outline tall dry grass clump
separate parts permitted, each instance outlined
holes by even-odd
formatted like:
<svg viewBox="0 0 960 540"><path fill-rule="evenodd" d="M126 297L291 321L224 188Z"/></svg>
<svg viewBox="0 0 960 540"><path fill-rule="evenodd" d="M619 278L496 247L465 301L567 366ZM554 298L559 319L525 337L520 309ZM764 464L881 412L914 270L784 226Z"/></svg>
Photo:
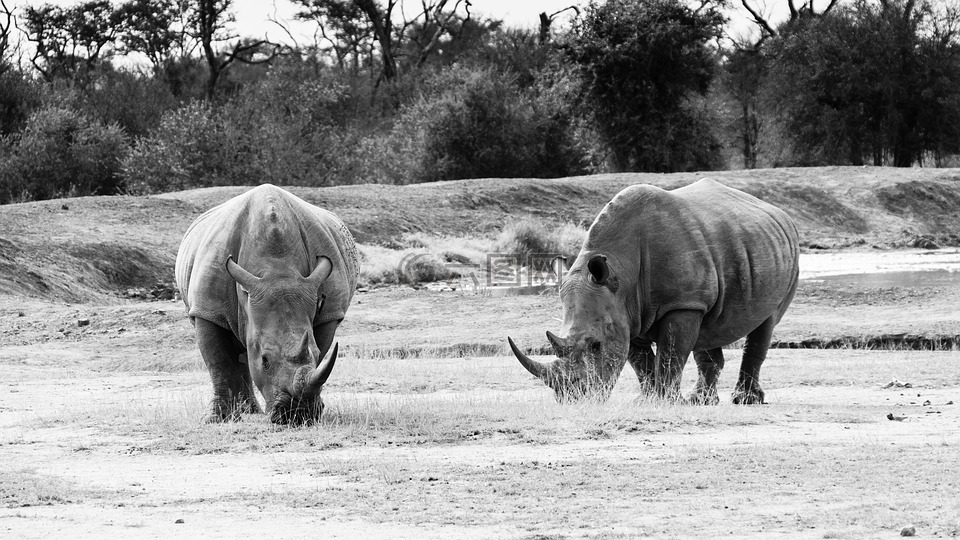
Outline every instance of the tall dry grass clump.
<svg viewBox="0 0 960 540"><path fill-rule="evenodd" d="M571 223L559 224L554 222L538 219L527 219L507 224L498 238L496 245L498 252L518 255L522 261L527 262L531 256L565 256L569 264L576 258L586 237L586 230L579 226Z"/></svg>

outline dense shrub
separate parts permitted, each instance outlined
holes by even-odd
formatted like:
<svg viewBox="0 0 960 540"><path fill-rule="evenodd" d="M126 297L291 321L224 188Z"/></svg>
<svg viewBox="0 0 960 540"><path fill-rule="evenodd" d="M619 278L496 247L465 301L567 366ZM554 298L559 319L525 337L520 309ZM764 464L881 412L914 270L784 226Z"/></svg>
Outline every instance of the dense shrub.
<svg viewBox="0 0 960 540"><path fill-rule="evenodd" d="M158 128L148 137L139 139L122 164L128 190L134 193L149 193L180 190L195 187L242 183L242 178L235 177L241 156L237 155L235 141L229 139L229 135L217 121L211 107L196 102L164 114Z"/></svg>
<svg viewBox="0 0 960 540"><path fill-rule="evenodd" d="M102 123L119 125L129 137L136 137L145 135L157 125L166 111L176 108L179 104L164 82L158 79L127 72L110 70L96 75L93 83L83 90L81 100L73 108L80 110Z"/></svg>
<svg viewBox="0 0 960 540"><path fill-rule="evenodd" d="M336 126L345 89L320 77L305 78L288 74L270 74L216 108L197 102L165 114L158 128L148 136L139 139L124 166L132 191L145 193L220 185L273 183L318 186L339 183L340 161L350 148L349 138Z"/></svg>
<svg viewBox="0 0 960 540"><path fill-rule="evenodd" d="M40 106L40 99L38 95L38 84L28 78L18 70L7 69L0 72L0 135L9 135L22 129L31 113Z"/></svg>
<svg viewBox="0 0 960 540"><path fill-rule="evenodd" d="M122 188L121 161L129 149L121 129L115 125L104 126L71 109L45 107L30 115L22 132L5 140L5 150L0 167L0 202L9 202L13 200L40 199L71 195L114 194Z"/></svg>
<svg viewBox="0 0 960 540"><path fill-rule="evenodd" d="M549 81L526 91L517 88L514 76L492 68L456 66L437 74L428 82L421 98L401 109L390 133L384 136L376 136L364 142L371 170L365 174L372 181L402 183L489 177L555 177L581 173L587 170L587 151L576 143L575 122L563 94L570 87Z"/></svg>

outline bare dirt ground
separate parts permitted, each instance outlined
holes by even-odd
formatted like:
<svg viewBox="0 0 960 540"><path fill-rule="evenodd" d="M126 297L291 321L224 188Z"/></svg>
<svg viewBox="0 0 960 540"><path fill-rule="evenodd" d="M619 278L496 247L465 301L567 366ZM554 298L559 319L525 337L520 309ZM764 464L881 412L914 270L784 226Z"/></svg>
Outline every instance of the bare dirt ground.
<svg viewBox="0 0 960 540"><path fill-rule="evenodd" d="M960 537L960 350L771 350L763 374L769 406L735 407L728 402L739 364L739 350L729 350L720 386L725 401L717 407L695 407L647 401L627 368L609 402L560 406L548 390L503 353L506 334L535 352L546 345L542 331L559 327L556 295L500 297L461 286L454 293L394 286L358 293L338 336L343 353L324 392L327 408L320 426L298 429L275 427L258 415L227 425L202 424L211 389L180 302L127 299L126 290L169 280L178 239L195 215L243 188L225 188L146 198L87 198L0 207L0 362L6 389L0 397L0 537L229 537L266 531L273 535L311 534L337 538L604 538L716 536L842 538L891 537L910 524L924 537ZM960 334L960 288L949 286L875 286L816 279L831 272L915 267L936 256L888 249L924 234L942 243L958 230L955 172L856 168L718 174L792 209L808 247L847 246L843 251L810 249L804 255L806 278L775 337L779 342L902 334L953 336ZM640 180L672 185L695 179L694 175L615 175L552 181L473 181L425 186L353 186L300 193L341 213L362 240L389 242L408 230L490 231L511 214L537 212L562 222L594 214L621 186ZM685 392L697 377L691 362L684 376Z"/></svg>

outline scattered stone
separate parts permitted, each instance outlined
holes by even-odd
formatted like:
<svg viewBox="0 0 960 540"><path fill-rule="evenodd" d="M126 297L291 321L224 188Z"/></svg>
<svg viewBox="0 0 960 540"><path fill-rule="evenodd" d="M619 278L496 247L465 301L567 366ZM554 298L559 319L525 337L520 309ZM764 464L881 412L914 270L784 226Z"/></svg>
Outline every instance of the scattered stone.
<svg viewBox="0 0 960 540"><path fill-rule="evenodd" d="M900 536L906 537L910 537L915 536L916 532L916 530L914 526L910 525L909 526L903 527L900 533Z"/></svg>
<svg viewBox="0 0 960 540"><path fill-rule="evenodd" d="M78 319L77 322L77 326L79 327L83 327L88 326L90 325L90 321L91 320L83 318L85 319Z"/></svg>
<svg viewBox="0 0 960 540"><path fill-rule="evenodd" d="M894 379L882 387L883 389L890 388L911 388L913 387L912 383L906 382L902 382L896 379Z"/></svg>
<svg viewBox="0 0 960 540"><path fill-rule="evenodd" d="M902 416L896 416L892 413L888 413L887 418L888 420L895 421L901 421L905 420L906 417Z"/></svg>
<svg viewBox="0 0 960 540"><path fill-rule="evenodd" d="M929 406L931 405L931 401L930 400L926 400L925 402L924 400L923 406Z"/></svg>

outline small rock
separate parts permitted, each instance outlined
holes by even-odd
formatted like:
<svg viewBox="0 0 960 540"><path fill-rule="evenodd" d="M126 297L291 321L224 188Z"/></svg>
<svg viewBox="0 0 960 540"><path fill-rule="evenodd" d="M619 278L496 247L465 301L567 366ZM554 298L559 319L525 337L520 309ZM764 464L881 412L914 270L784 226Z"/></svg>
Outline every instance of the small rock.
<svg viewBox="0 0 960 540"><path fill-rule="evenodd" d="M910 537L915 536L916 532L916 531L915 527L911 525L912 526L907 526L901 529L900 536L906 537Z"/></svg>
<svg viewBox="0 0 960 540"><path fill-rule="evenodd" d="M902 382L896 379L892 380L881 388L912 388L912 383L906 382Z"/></svg>
<svg viewBox="0 0 960 540"><path fill-rule="evenodd" d="M18 317L25 317L25 312L21 311L18 312Z"/></svg>
<svg viewBox="0 0 960 540"><path fill-rule="evenodd" d="M369 292L369 289L366 287L359 287L355 290L359 293L365 293Z"/></svg>
<svg viewBox="0 0 960 540"><path fill-rule="evenodd" d="M84 327L90 325L90 320L88 319L78 319L77 322L77 326L80 327Z"/></svg>
<svg viewBox="0 0 960 540"><path fill-rule="evenodd" d="M184 519L180 518L176 520L175 519L175 524L185 524Z"/></svg>
<svg viewBox="0 0 960 540"><path fill-rule="evenodd" d="M930 400L926 400L925 402L924 400L923 406L929 406L931 405L931 401Z"/></svg>
<svg viewBox="0 0 960 540"><path fill-rule="evenodd" d="M61 207L62 210L69 210L69 209L68 205L64 204L62 204Z"/></svg>
<svg viewBox="0 0 960 540"><path fill-rule="evenodd" d="M907 417L900 416L896 416L892 413L888 413L887 418L888 420L895 421L902 421Z"/></svg>
<svg viewBox="0 0 960 540"><path fill-rule="evenodd" d="M952 405L955 403L952 400L948 402L944 404L946 405Z"/></svg>

